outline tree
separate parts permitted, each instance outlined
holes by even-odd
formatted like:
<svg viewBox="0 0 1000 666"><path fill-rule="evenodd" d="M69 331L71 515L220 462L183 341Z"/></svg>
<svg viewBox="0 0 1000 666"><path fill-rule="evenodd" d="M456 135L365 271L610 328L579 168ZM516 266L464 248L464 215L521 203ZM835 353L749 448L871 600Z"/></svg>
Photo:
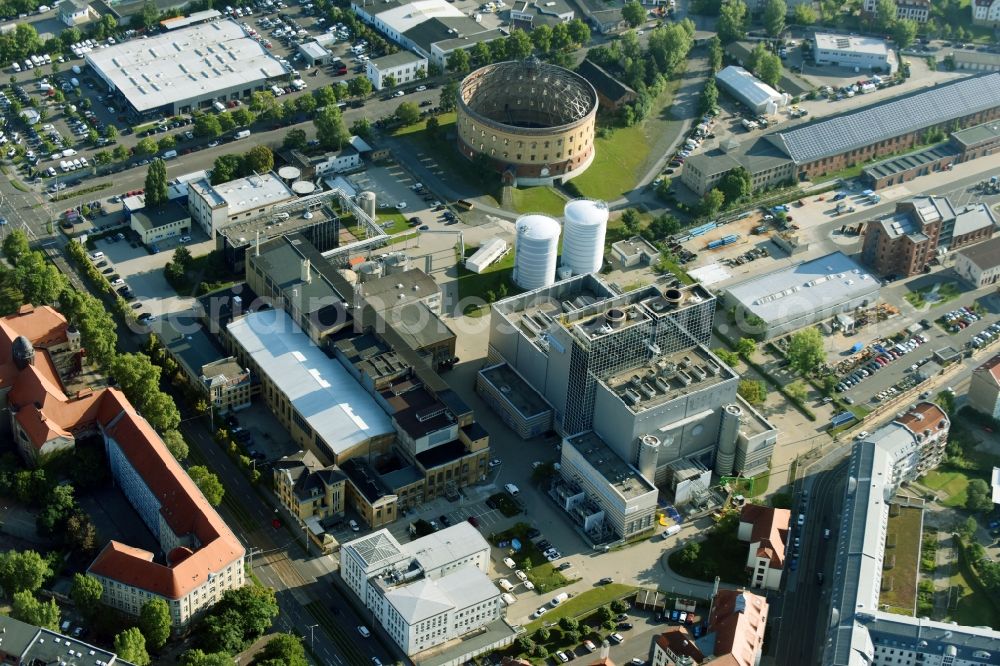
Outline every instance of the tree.
<svg viewBox="0 0 1000 666"><path fill-rule="evenodd" d="M960 535L967 540L971 540L975 535L978 528L978 522L974 516L968 516L957 529Z"/></svg>
<svg viewBox="0 0 1000 666"><path fill-rule="evenodd" d="M70 590L70 596L79 612L88 617L95 615L99 611L99 607L103 594L103 585L97 578L88 574L75 573Z"/></svg>
<svg viewBox="0 0 1000 666"><path fill-rule="evenodd" d="M875 23L879 31L884 33L890 31L895 23L897 18L898 9L895 0L877 0L874 15Z"/></svg>
<svg viewBox="0 0 1000 666"><path fill-rule="evenodd" d="M825 358L823 339L819 330L813 327L808 327L798 331L791 336L786 353L791 367L804 375L810 374L824 362Z"/></svg>
<svg viewBox="0 0 1000 666"><path fill-rule="evenodd" d="M544 626L538 628L533 635L535 640L542 643L547 642L550 638L550 630Z"/></svg>
<svg viewBox="0 0 1000 666"><path fill-rule="evenodd" d="M551 43L552 31L551 27L546 24L542 24L533 28L531 34L531 39L536 49L542 53L548 53L551 49Z"/></svg>
<svg viewBox="0 0 1000 666"><path fill-rule="evenodd" d="M157 158L152 161L148 167L145 182L145 206L151 210L155 210L164 206L168 203L167 174L164 160Z"/></svg>
<svg viewBox="0 0 1000 666"><path fill-rule="evenodd" d="M111 152L106 150L102 150L95 153L94 157L94 161L99 165L104 165L109 164L113 161Z"/></svg>
<svg viewBox="0 0 1000 666"><path fill-rule="evenodd" d="M51 599L47 602L40 601L30 592L26 590L14 594L11 613L11 617L26 623L55 631L59 631L60 611L55 599Z"/></svg>
<svg viewBox="0 0 1000 666"><path fill-rule="evenodd" d="M184 461L187 457L189 452L189 448L181 433L177 430L168 430L161 435L165 445L175 459L179 461Z"/></svg>
<svg viewBox="0 0 1000 666"><path fill-rule="evenodd" d="M249 106L250 111L258 115L265 115L271 113L277 105L277 100L273 93L267 90L262 91L256 91L251 94Z"/></svg>
<svg viewBox="0 0 1000 666"><path fill-rule="evenodd" d="M322 147L329 150L339 150L349 139L349 133L342 117L340 110L337 106L328 106L318 113L313 122L316 129L316 135Z"/></svg>
<svg viewBox="0 0 1000 666"><path fill-rule="evenodd" d="M98 545L98 535L95 527L87 514L80 512L74 512L66 521L65 529L67 545L76 552L86 555L94 553Z"/></svg>
<svg viewBox="0 0 1000 666"><path fill-rule="evenodd" d="M373 131L371 121L367 118L360 118L353 123L350 128L350 133L368 141L372 140ZM427 122L429 126L431 120L436 120L436 117L430 117Z"/></svg>
<svg viewBox="0 0 1000 666"><path fill-rule="evenodd" d="M248 109L244 107L240 107L231 112L231 117L236 126L243 127L248 126L254 122L255 118L254 114ZM306 105L304 101L306 99L314 100L315 98L303 96L298 101L299 109L305 112ZM312 110L316 108L313 103ZM311 110L307 112L311 113Z"/></svg>
<svg viewBox="0 0 1000 666"><path fill-rule="evenodd" d="M305 649L301 640L297 635L282 633L273 637L258 656L256 663L260 666L309 666L305 654Z"/></svg>
<svg viewBox="0 0 1000 666"><path fill-rule="evenodd" d="M190 477L199 488L208 501L213 506L217 506L221 503L224 493L224 488L216 475L210 472L207 467L201 466L191 466L188 471Z"/></svg>
<svg viewBox="0 0 1000 666"><path fill-rule="evenodd" d="M703 198L701 204L701 214L707 217L714 217L721 209L725 199L724 195L719 189L715 188L708 192Z"/></svg>
<svg viewBox="0 0 1000 666"><path fill-rule="evenodd" d="M74 496L74 488L70 485L59 485L52 489L45 505L37 516L36 521L39 531L44 535L54 535L62 526L65 521L75 509L76 503Z"/></svg>
<svg viewBox="0 0 1000 666"><path fill-rule="evenodd" d="M892 28L892 35L898 49L905 49L912 45L916 37L918 30L918 25L913 19L903 19L896 22Z"/></svg>
<svg viewBox="0 0 1000 666"><path fill-rule="evenodd" d="M227 590L202 623L202 643L230 653L238 652L246 642L256 640L270 628L274 617L279 613L274 589L257 586L246 586L241 588Z"/></svg>
<svg viewBox="0 0 1000 666"><path fill-rule="evenodd" d="M120 144L116 145L112 152L112 155L115 161L121 162L129 158L129 149L125 146Z"/></svg>
<svg viewBox="0 0 1000 666"><path fill-rule="evenodd" d="M582 47L588 46L592 36L590 28L584 21L578 18L574 18L567 25L571 37L574 43Z"/></svg>
<svg viewBox="0 0 1000 666"><path fill-rule="evenodd" d="M631 27L635 28L644 23L646 16L646 11L642 4L636 0L631 0L625 4L621 11L623 20Z"/></svg>
<svg viewBox="0 0 1000 666"><path fill-rule="evenodd" d="M167 135L157 141L158 149L162 151L173 149L176 145L177 141L174 135Z"/></svg>
<svg viewBox="0 0 1000 666"><path fill-rule="evenodd" d="M738 387L738 394L745 400L752 405L758 405L763 403L767 396L766 389L761 381L753 380L740 380Z"/></svg>
<svg viewBox="0 0 1000 666"><path fill-rule="evenodd" d="M954 415L955 411L955 394L950 391L942 391L936 396L935 401L945 412L950 417Z"/></svg>
<svg viewBox="0 0 1000 666"><path fill-rule="evenodd" d="M723 51L721 42L717 35L713 35L708 42L708 57L709 63L712 73L719 71L722 67L723 61Z"/></svg>
<svg viewBox="0 0 1000 666"><path fill-rule="evenodd" d="M614 619L615 615L609 605L603 605L597 610L598 620L603 623L610 621Z"/></svg>
<svg viewBox="0 0 1000 666"><path fill-rule="evenodd" d="M979 513L984 513L992 509L992 502L990 486L985 480L977 478L970 481L967 487L967 498L965 508L971 511Z"/></svg>
<svg viewBox="0 0 1000 666"><path fill-rule="evenodd" d="M725 199L726 205L732 205L751 196L752 192L752 176L744 167L736 167L723 175L718 184L719 189L723 192Z"/></svg>
<svg viewBox="0 0 1000 666"><path fill-rule="evenodd" d="M384 78L382 82L383 84L383 88L392 88L396 86L396 79L393 75L389 74Z"/></svg>
<svg viewBox="0 0 1000 666"><path fill-rule="evenodd" d="M214 114L203 114L196 117L194 121L193 133L198 137L207 138L216 138L222 134L222 128L218 117Z"/></svg>
<svg viewBox="0 0 1000 666"><path fill-rule="evenodd" d="M458 89L457 82L453 81L449 81L442 86L439 101L439 107L444 114L455 110L457 106L457 99Z"/></svg>
<svg viewBox="0 0 1000 666"><path fill-rule="evenodd" d="M703 114L711 112L717 108L718 102L718 91L715 79L710 77L706 81L703 88L699 103L699 112Z"/></svg>
<svg viewBox="0 0 1000 666"><path fill-rule="evenodd" d="M334 87L329 85L320 87L314 90L312 95L316 102L318 108L336 104L337 100L337 96Z"/></svg>
<svg viewBox="0 0 1000 666"><path fill-rule="evenodd" d="M756 350L757 346L755 341L751 338L741 337L737 343L736 348L737 353L742 356L747 358L752 357Z"/></svg>
<svg viewBox="0 0 1000 666"><path fill-rule="evenodd" d="M414 102L402 102L397 108L394 114L396 118L402 125L407 126L412 125L419 121L420 117L419 107Z"/></svg>
<svg viewBox="0 0 1000 666"><path fill-rule="evenodd" d="M476 42L470 50L470 58L475 67L480 67L491 63L492 54L488 42Z"/></svg>
<svg viewBox="0 0 1000 666"><path fill-rule="evenodd" d="M557 23L552 29L551 47L554 52L564 52L572 46L572 39L567 24L563 23Z"/></svg>
<svg viewBox="0 0 1000 666"><path fill-rule="evenodd" d="M158 145L155 139L147 137L138 141L135 147L136 153L143 156L152 156L158 151Z"/></svg>
<svg viewBox="0 0 1000 666"><path fill-rule="evenodd" d="M722 348L718 348L713 351L718 358L724 362L727 366L734 367L739 363L740 359L738 353Z"/></svg>
<svg viewBox="0 0 1000 666"><path fill-rule="evenodd" d="M220 128L223 133L231 131L237 126L232 116L229 112L222 112L215 115L219 123ZM276 105L269 113L273 114L278 107Z"/></svg>
<svg viewBox="0 0 1000 666"><path fill-rule="evenodd" d="M199 649L193 649L187 651L181 656L180 661L181 666L234 666L234 658L224 652L219 652L207 653Z"/></svg>
<svg viewBox="0 0 1000 666"><path fill-rule="evenodd" d="M470 68L470 58L468 52L464 49L454 49L448 56L446 62L446 67L449 72L460 74L464 74L468 72Z"/></svg>
<svg viewBox="0 0 1000 666"><path fill-rule="evenodd" d="M366 98L372 93L373 85L369 79L365 76L361 76L353 78L349 83L349 91L351 95L362 98Z"/></svg>
<svg viewBox="0 0 1000 666"><path fill-rule="evenodd" d="M282 143L283 147L287 149L302 150L306 148L307 144L307 136L305 131L299 128L295 128L288 131L285 136Z"/></svg>
<svg viewBox="0 0 1000 666"><path fill-rule="evenodd" d="M151 1L148 1L143 4L140 13L133 16L132 20L134 25L147 29L155 25L159 19L159 12L155 3Z"/></svg>
<svg viewBox="0 0 1000 666"><path fill-rule="evenodd" d="M565 631L571 631L575 630L579 628L579 621L574 618L570 617L563 617L559 619L559 626Z"/></svg>
<svg viewBox="0 0 1000 666"><path fill-rule="evenodd" d="M745 36L745 26L747 18L747 8L743 0L723 0L719 12L717 30L720 41L725 44L740 40Z"/></svg>
<svg viewBox="0 0 1000 666"><path fill-rule="evenodd" d="M778 37L785 31L785 20L787 13L787 6L784 0L767 0L763 14L763 22L768 35L774 38Z"/></svg>
<svg viewBox="0 0 1000 666"><path fill-rule="evenodd" d="M793 20L795 24L802 26L808 26L814 24L817 20L816 12L810 4L797 4L793 11Z"/></svg>
<svg viewBox="0 0 1000 666"><path fill-rule="evenodd" d="M243 160L244 170L248 172L266 173L272 170L274 166L274 157L272 151L266 145L256 145L245 154Z"/></svg>
<svg viewBox="0 0 1000 666"><path fill-rule="evenodd" d="M149 666L151 660L146 648L146 641L140 630L136 627L132 627L117 634L114 639L114 649L120 658L138 666Z"/></svg>
<svg viewBox="0 0 1000 666"><path fill-rule="evenodd" d="M56 302L67 286L66 278L61 274L56 266L47 262L42 254L38 252L31 252L20 259L14 271L15 280L27 303L42 304L51 304Z"/></svg>
<svg viewBox="0 0 1000 666"><path fill-rule="evenodd" d="M20 258L31 252L28 237L23 229L18 228L9 232L3 241L2 249L3 255L11 265L16 266Z"/></svg>
<svg viewBox="0 0 1000 666"><path fill-rule="evenodd" d="M623 225L629 235L634 235L638 233L641 223L641 219L637 210L629 208L622 213L621 220Z"/></svg>
<svg viewBox="0 0 1000 666"><path fill-rule="evenodd" d="M139 616L139 627L147 643L155 652L165 645L171 634L172 628L172 621L169 606L162 598L152 598L142 605Z"/></svg>
<svg viewBox="0 0 1000 666"><path fill-rule="evenodd" d="M218 157L214 160L211 181L212 184L218 184L230 181L238 177L242 170L243 166L242 160L238 155L226 154Z"/></svg>
<svg viewBox="0 0 1000 666"><path fill-rule="evenodd" d="M504 44L507 59L522 60L529 57L532 53L533 44L529 35L522 30L513 30L506 39Z"/></svg>
<svg viewBox="0 0 1000 666"><path fill-rule="evenodd" d="M625 613L629 608L629 603L622 599L617 599L612 601L610 605L612 610L616 613Z"/></svg>
<svg viewBox="0 0 1000 666"><path fill-rule="evenodd" d="M778 86L782 75L782 64L779 56L770 52L766 52L759 57L753 72L763 81L773 87Z"/></svg>

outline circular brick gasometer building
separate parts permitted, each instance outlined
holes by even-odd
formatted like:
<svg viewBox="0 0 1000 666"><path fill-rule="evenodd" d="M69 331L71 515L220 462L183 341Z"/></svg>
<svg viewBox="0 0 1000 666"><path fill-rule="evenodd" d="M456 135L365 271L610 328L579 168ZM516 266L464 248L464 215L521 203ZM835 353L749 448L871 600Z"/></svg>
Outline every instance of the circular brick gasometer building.
<svg viewBox="0 0 1000 666"><path fill-rule="evenodd" d="M469 74L460 85L457 104L458 148L471 160L483 160L502 174L505 182L523 185L542 185L566 181L583 172L591 163L595 154L594 138L598 99L594 87L581 76L564 68L533 59L510 61L485 66Z"/></svg>

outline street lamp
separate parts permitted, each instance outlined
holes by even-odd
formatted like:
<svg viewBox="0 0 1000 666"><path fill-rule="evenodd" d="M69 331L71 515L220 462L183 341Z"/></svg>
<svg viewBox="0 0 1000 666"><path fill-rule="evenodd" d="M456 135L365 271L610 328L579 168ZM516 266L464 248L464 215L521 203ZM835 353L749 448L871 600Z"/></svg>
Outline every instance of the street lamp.
<svg viewBox="0 0 1000 666"><path fill-rule="evenodd" d="M310 651L314 650L314 630L319 624L315 624L307 627L310 631Z"/></svg>

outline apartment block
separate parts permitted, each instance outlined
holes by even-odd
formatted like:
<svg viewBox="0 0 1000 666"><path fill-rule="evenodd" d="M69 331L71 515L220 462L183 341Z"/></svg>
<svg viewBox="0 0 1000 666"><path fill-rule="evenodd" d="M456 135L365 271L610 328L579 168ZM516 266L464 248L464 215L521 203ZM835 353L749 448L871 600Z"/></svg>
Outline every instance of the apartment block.
<svg viewBox="0 0 1000 666"><path fill-rule="evenodd" d="M739 540L750 543L746 567L751 571L751 587L775 590L779 589L786 559L791 513L788 509L781 509L751 504L745 504L741 511L738 533Z"/></svg>
<svg viewBox="0 0 1000 666"><path fill-rule="evenodd" d="M967 396L969 406L978 411L994 418L1000 418L1000 355L996 355L975 369L972 375Z"/></svg>

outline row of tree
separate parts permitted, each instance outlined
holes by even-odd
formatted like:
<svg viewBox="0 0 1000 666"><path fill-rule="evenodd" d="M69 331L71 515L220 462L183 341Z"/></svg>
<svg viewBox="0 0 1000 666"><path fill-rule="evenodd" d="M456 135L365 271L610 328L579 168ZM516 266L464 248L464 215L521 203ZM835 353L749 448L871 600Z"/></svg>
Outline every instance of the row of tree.
<svg viewBox="0 0 1000 666"><path fill-rule="evenodd" d="M220 184L238 178L246 177L255 173L260 174L268 173L273 169L274 163L273 151L265 145L259 144L242 154L227 154L219 156L214 160L211 180L212 184ZM182 261L186 261L182 253ZM175 255L175 261L179 258Z"/></svg>

